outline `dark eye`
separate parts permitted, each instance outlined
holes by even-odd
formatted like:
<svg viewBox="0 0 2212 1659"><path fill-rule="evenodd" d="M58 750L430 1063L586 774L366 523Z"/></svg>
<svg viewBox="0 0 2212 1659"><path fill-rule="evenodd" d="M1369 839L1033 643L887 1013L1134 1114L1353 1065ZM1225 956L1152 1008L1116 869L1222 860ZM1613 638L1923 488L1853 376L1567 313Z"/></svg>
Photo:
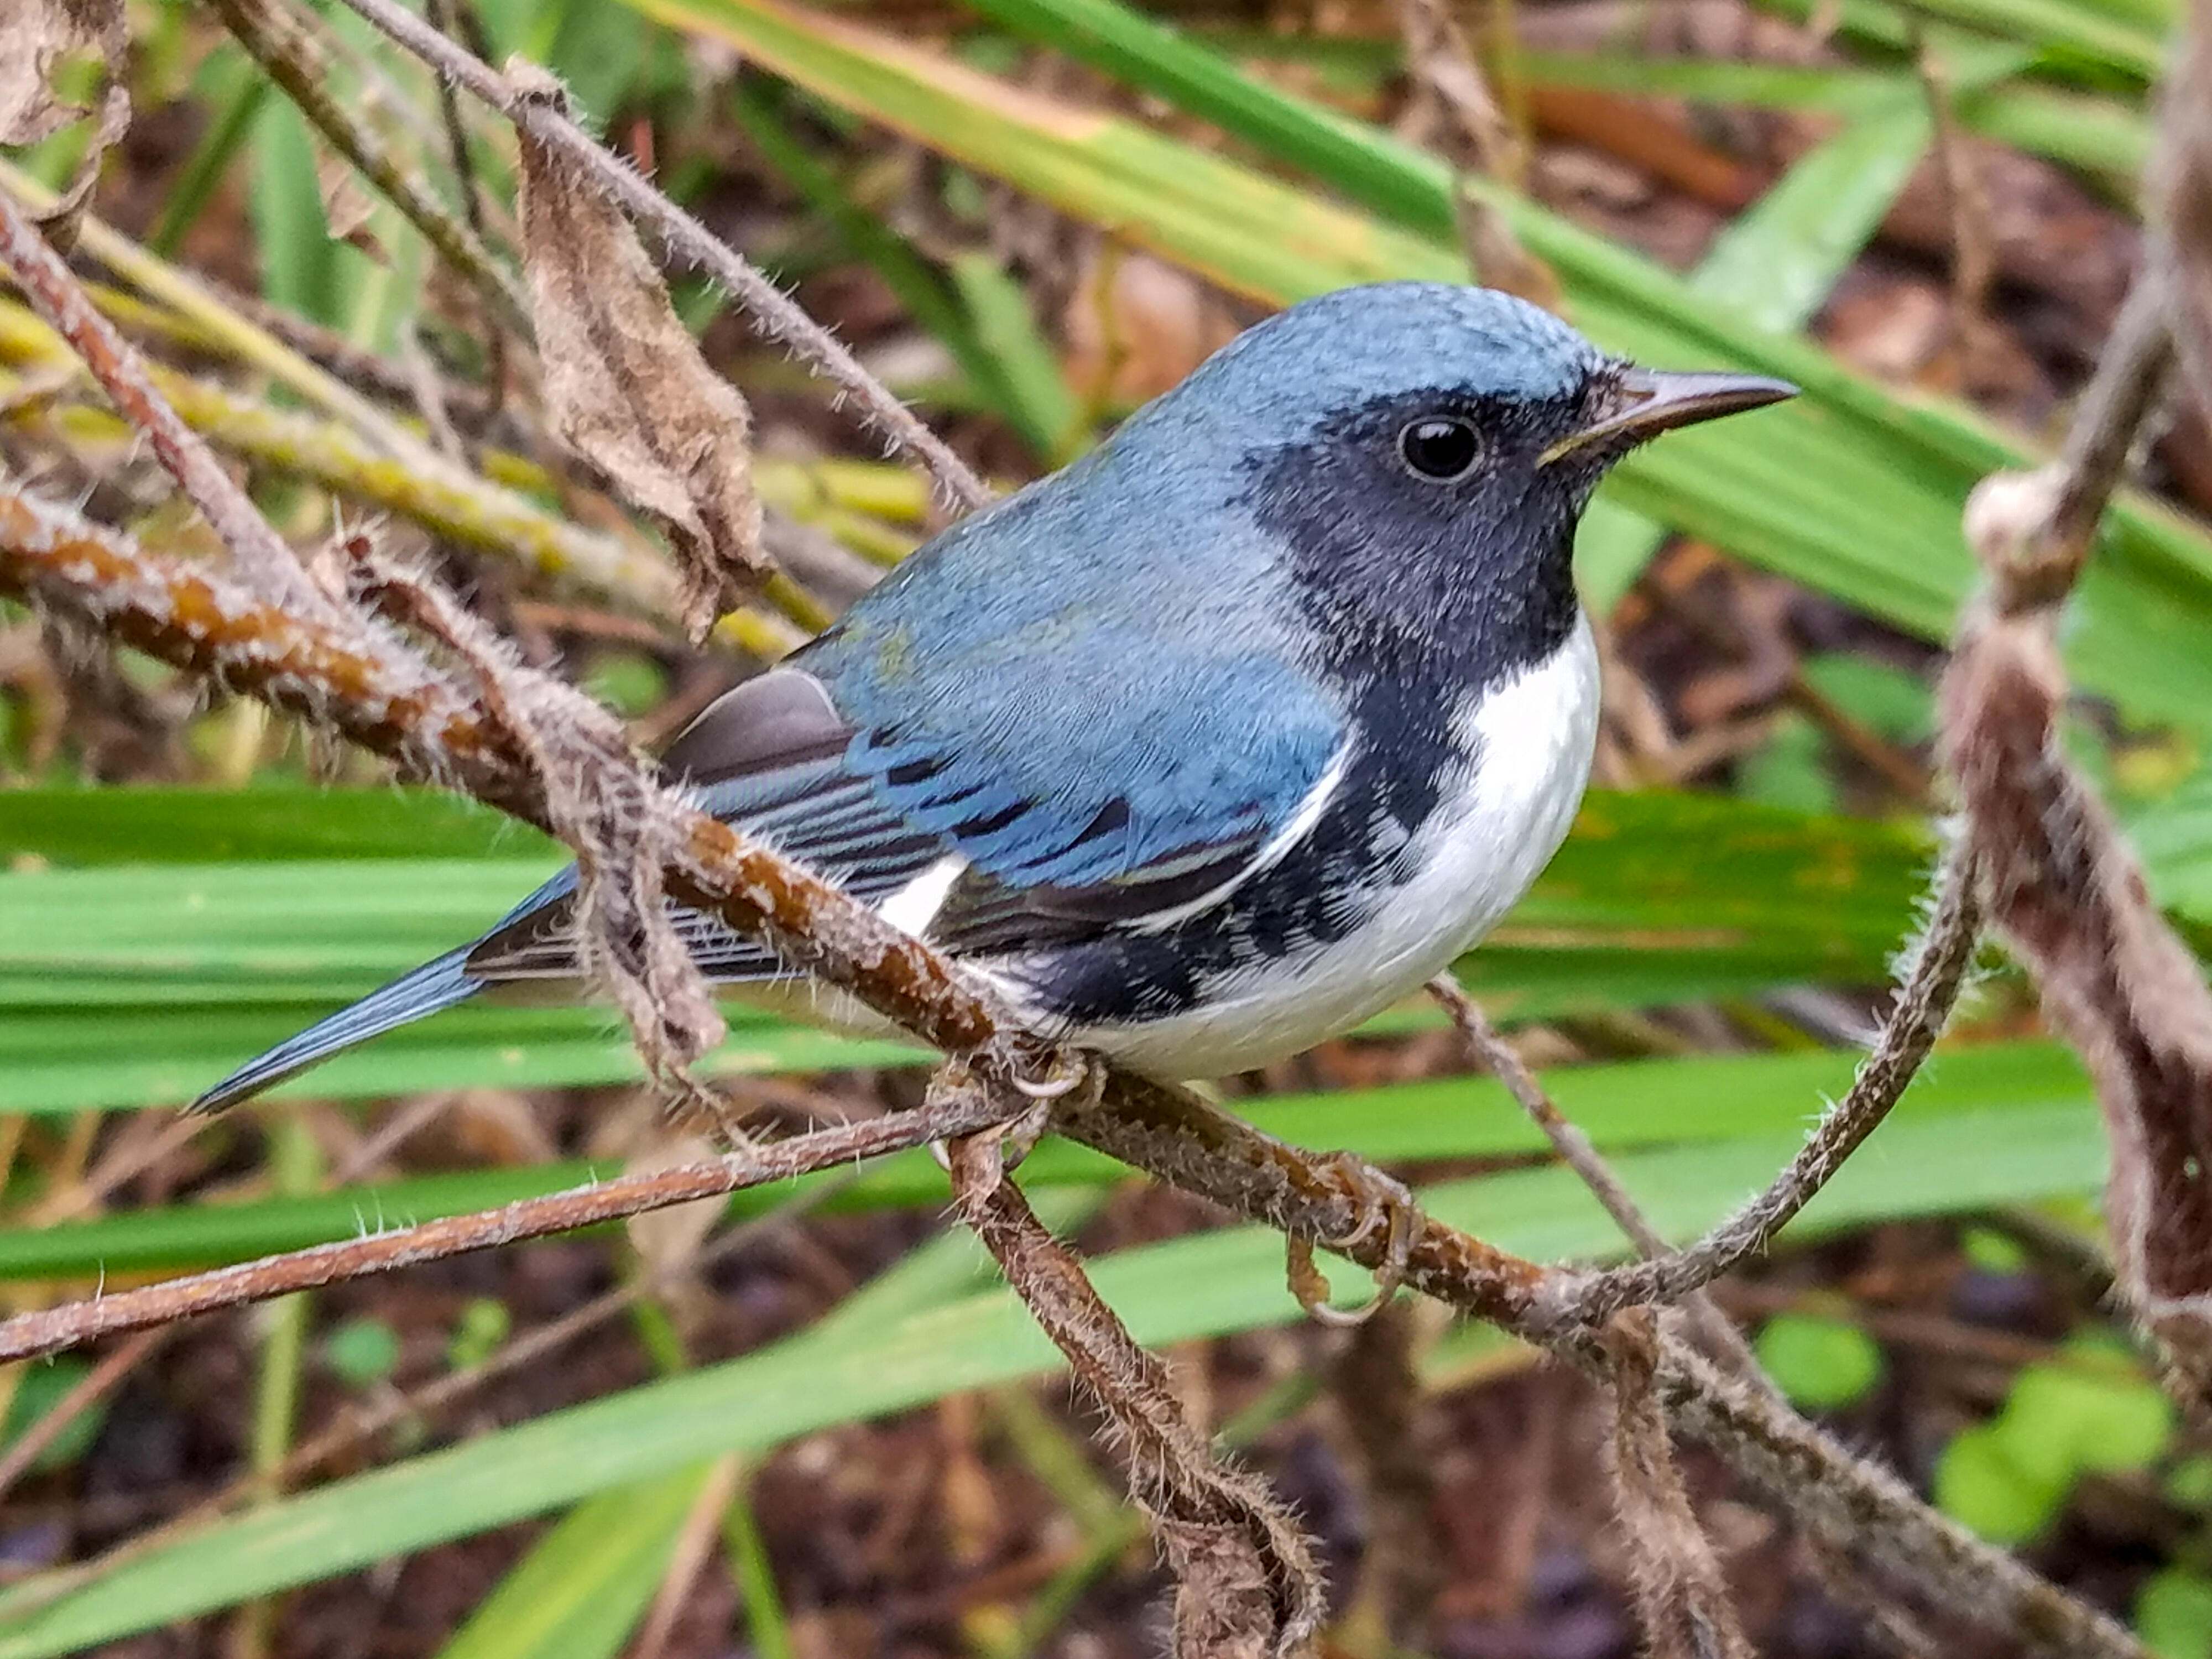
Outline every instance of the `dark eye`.
<svg viewBox="0 0 2212 1659"><path fill-rule="evenodd" d="M1399 452L1407 467L1419 477L1437 482L1449 482L1462 477L1473 470L1480 456L1480 442L1475 429L1468 421L1455 416L1430 416L1412 421L1399 434Z"/></svg>

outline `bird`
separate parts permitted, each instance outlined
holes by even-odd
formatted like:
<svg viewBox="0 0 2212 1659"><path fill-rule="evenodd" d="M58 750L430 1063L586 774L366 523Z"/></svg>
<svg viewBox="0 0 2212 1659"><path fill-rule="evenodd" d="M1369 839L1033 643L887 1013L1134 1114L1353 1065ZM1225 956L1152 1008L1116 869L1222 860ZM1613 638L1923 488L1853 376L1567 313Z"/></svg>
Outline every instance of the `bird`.
<svg viewBox="0 0 2212 1659"><path fill-rule="evenodd" d="M688 800L830 881L992 985L1028 1030L1161 1080L1207 1079L1257 1068L1345 1033L1419 988L1478 941L1526 891L1564 840L1589 779L1600 714L1598 654L1571 576L1575 529L1599 481L1632 447L1669 429L1777 403L1797 388L1759 374L1653 371L1607 354L1550 313L1500 292L1450 283L1398 282L1340 289L1280 311L1241 333L1082 459L943 530L807 645L711 703L661 756L660 775ZM210 1111L255 1094L347 1048L478 995L580 995L573 866L523 901L498 925L252 1060L194 1103ZM793 975L765 945L672 900L672 921L709 981L737 995L790 987Z"/></svg>

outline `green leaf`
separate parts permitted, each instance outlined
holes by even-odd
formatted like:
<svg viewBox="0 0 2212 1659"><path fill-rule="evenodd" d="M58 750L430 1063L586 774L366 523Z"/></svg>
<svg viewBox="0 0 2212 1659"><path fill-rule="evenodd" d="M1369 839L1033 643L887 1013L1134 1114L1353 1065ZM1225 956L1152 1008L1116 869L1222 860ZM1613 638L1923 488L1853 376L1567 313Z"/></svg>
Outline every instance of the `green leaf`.
<svg viewBox="0 0 2212 1659"><path fill-rule="evenodd" d="M693 1467L665 1477L606 1492L580 1505L539 1540L441 1650L437 1659L609 1659L622 1651L661 1582L685 1520L708 1476L705 1469Z"/></svg>
<svg viewBox="0 0 2212 1659"><path fill-rule="evenodd" d="M2212 1579L2188 1567L2170 1566L2151 1576L2138 1591L2134 1608L2135 1629L2145 1646L2161 1659L2206 1659L2212 1655Z"/></svg>
<svg viewBox="0 0 2212 1659"><path fill-rule="evenodd" d="M92 1362L71 1353L24 1364L0 1426L0 1451L4 1451L46 1418L94 1369ZM104 1397L77 1413L29 1465L37 1473L67 1468L89 1450L106 1419L110 1401Z"/></svg>
<svg viewBox="0 0 2212 1659"><path fill-rule="evenodd" d="M553 867L552 857L404 857L410 844L444 853L546 845L534 836L503 840L496 817L454 810L438 797L369 791L326 794L298 788L246 793L29 791L9 795L7 838L40 857L82 830L92 867L0 874L0 1110L58 1112L184 1101L268 1044L490 925ZM1789 983L1878 983L1920 887L1927 847L1917 832L1836 819L1807 820L1711 796L1592 794L1567 844L1524 902L1462 968L1468 984L1501 1019L1748 994ZM276 1091L277 1097L347 1098L436 1087L564 1085L637 1077L635 1054L613 1018L599 1009L514 1006L483 998L347 1054ZM704 1063L707 1074L736 1075L896 1063L917 1054L912 1046L836 1036L732 1004L731 1039ZM210 842L272 855L295 846L343 850L360 857L134 866L114 862L142 847L162 858Z"/></svg>
<svg viewBox="0 0 2212 1659"><path fill-rule="evenodd" d="M2147 1377L2125 1348L2106 1342L2078 1339L2068 1343L2063 1361L2027 1366L2021 1370L1994 1426L2010 1460L2033 1480L2066 1490L2085 1474L2127 1472L2147 1468L2165 1451L2175 1431L2175 1410L2163 1391Z"/></svg>
<svg viewBox="0 0 2212 1659"><path fill-rule="evenodd" d="M331 327L347 322L352 289L359 276L358 254L330 237L317 175L317 155L303 117L287 98L262 100L254 117L254 172L249 204L262 264L262 295L269 303Z"/></svg>
<svg viewBox="0 0 2212 1659"><path fill-rule="evenodd" d="M1085 446L1082 410L1066 382L1057 357L1038 328L1027 292L991 255L973 251L956 256L949 267L952 281L970 318L980 345L991 358L1011 407L1018 412L1018 423L1046 464L1058 467L1075 459Z"/></svg>
<svg viewBox="0 0 2212 1659"><path fill-rule="evenodd" d="M1838 1320L1784 1313L1766 1321L1753 1345L1760 1363L1792 1404L1804 1411L1824 1412L1838 1410L1858 1401L1879 1384L1886 1366L1881 1347L1856 1325Z"/></svg>
<svg viewBox="0 0 2212 1659"><path fill-rule="evenodd" d="M387 1380L396 1370L401 1358L401 1342L391 1325L374 1318L363 1317L348 1321L331 1330L321 1345L324 1360L332 1372L352 1387L365 1388Z"/></svg>
<svg viewBox="0 0 2212 1659"><path fill-rule="evenodd" d="M2031 1540L2046 1528L2063 1508L2069 1486L2021 1468L1995 1422L1963 1429L1944 1449L1935 1471L1933 1497L1937 1508L1991 1542L2015 1547Z"/></svg>
<svg viewBox="0 0 2212 1659"><path fill-rule="evenodd" d="M213 1266L501 1205L584 1184L607 1171L585 1163L436 1174L308 1197L276 1197L226 1205L186 1203L40 1227L0 1230L0 1279L50 1279ZM1802 1123L1809 1103L1847 1087L1854 1057L1818 1051L1786 1054L1687 1058L1548 1070L1544 1079L1561 1108L1607 1152L1710 1144L1784 1133ZM1549 1145L1492 1079L1467 1077L1240 1103L1237 1109L1261 1129L1296 1144L1345 1147L1389 1163L1545 1153ZM2080 1069L2064 1048L2045 1043L2008 1043L1957 1050L1917 1081L1908 1109L1912 1115L1982 1116L2004 1108L2063 1111L2088 1098ZM826 1204L838 1212L943 1205L948 1196L942 1170L918 1151L809 1182L848 1181ZM1023 1167L1031 1189L1093 1188L1126 1176L1121 1165L1061 1140L1047 1139ZM765 1213L790 1189L763 1189L732 1198L733 1219Z"/></svg>

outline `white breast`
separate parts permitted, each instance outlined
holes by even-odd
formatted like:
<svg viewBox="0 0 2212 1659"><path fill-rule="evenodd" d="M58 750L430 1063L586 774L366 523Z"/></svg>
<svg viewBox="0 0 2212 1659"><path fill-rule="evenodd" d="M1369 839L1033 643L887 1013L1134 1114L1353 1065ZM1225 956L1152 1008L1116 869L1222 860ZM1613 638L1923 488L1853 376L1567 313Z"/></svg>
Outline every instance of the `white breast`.
<svg viewBox="0 0 2212 1659"><path fill-rule="evenodd" d="M1076 1033L1076 1040L1152 1075L1181 1079L1222 1075L1272 1062L1346 1031L1418 988L1477 940L1521 897L1563 841L1587 782L1599 717L1599 674L1595 643L1586 621L1553 655L1469 706L1458 732L1473 762L1446 783L1434 816L1414 839L1409 879L1390 890L1377 912L1344 939L1218 986L1201 1010L1143 1025L1103 1028Z"/></svg>

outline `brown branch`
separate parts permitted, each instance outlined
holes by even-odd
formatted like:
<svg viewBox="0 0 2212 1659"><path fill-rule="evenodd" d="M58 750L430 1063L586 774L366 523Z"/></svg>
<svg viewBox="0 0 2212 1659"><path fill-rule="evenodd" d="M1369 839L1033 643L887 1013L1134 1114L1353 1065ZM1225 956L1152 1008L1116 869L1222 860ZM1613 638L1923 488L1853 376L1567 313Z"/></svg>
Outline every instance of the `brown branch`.
<svg viewBox="0 0 2212 1659"><path fill-rule="evenodd" d="M118 1333L148 1329L181 1319L397 1268L581 1228L690 1201L718 1196L992 1127L1013 1115L981 1090L958 1093L915 1110L797 1135L721 1160L635 1175L514 1203L497 1210L434 1220L387 1234L317 1246L0 1321L0 1362L36 1357Z"/></svg>
<svg viewBox="0 0 2212 1659"><path fill-rule="evenodd" d="M377 636L347 637L244 595L216 577L146 556L121 538L66 512L0 490L0 589L85 617L160 659L317 719L353 739L536 823L542 811L523 769L497 749L479 714L423 666L379 655ZM685 864L671 873L671 890L749 932L805 951L803 960L938 1046L1012 1069L1026 1054L993 1004L935 954L708 818L686 816ZM1253 1219L1328 1246L1373 1269L1385 1267L1391 1241L1382 1231L1358 1236L1363 1203L1342 1158L1311 1158L1207 1105L1186 1091L1110 1073L1098 1097L1083 1090L1054 1104L1054 1127L1084 1143ZM1824 1473L1837 1486L1832 1502L1806 1508L1836 1544L1850 1548L1867 1527L1888 1527L1909 1540L1943 1524L1892 1479L1844 1456L1803 1421L1777 1407L1757 1418L1753 1438L1738 1408L1715 1398L1695 1357L1662 1335L1660 1374L1690 1428L1754 1479L1781 1458ZM1933 1599L1954 1605L2028 1608L2026 1647L2041 1654L2141 1659L2124 1633L2074 1604L1999 1553L1967 1538L1946 1553L1905 1551L1899 1569ZM1460 1310L1543 1340L1533 1318L1544 1269L1423 1218L1412 1238L1404 1282ZM53 1345L83 1338L58 1332Z"/></svg>
<svg viewBox="0 0 2212 1659"><path fill-rule="evenodd" d="M1726 1375L1688 1347L1662 1337L1654 1380L1661 1402L1680 1429L1722 1453L1730 1465L1797 1525L1846 1556L1915 1587L1948 1617L1965 1617L2007 1635L2021 1650L2059 1659L2148 1659L2145 1650L2118 1622L2039 1577L2012 1554L1991 1547L1923 1502L1893 1473L1856 1454L1795 1413L1771 1393Z"/></svg>
<svg viewBox="0 0 2212 1659"><path fill-rule="evenodd" d="M1548 1288L1539 1324L1597 1322L1631 1305L1680 1301L1757 1252L1808 1203L1882 1121L1917 1073L1949 1016L1975 950L1979 910L1966 855L1954 848L1940 866L1932 916L1899 988L1895 1004L1847 1093L1825 1114L1803 1147L1768 1188L1687 1249Z"/></svg>
<svg viewBox="0 0 2212 1659"><path fill-rule="evenodd" d="M1430 981L1427 989L1447 1013L1474 1059L1501 1082L1644 1257L1668 1255L1670 1246L1650 1223L1593 1144L1560 1110L1520 1056L1492 1026L1478 1004L1448 971Z"/></svg>
<svg viewBox="0 0 2212 1659"><path fill-rule="evenodd" d="M136 1367L166 1343L171 1333L164 1328L142 1331L106 1355L0 1454L0 1495L4 1495L23 1474L90 1407L120 1384Z"/></svg>
<svg viewBox="0 0 2212 1659"><path fill-rule="evenodd" d="M871 375L845 347L758 270L544 99L534 98L434 27L391 0L346 0L347 4L395 42L484 103L498 110L536 141L562 154L659 242L665 258L702 269L728 291L762 331L803 359L855 400L866 419L891 443L924 465L956 504L972 511L992 499L988 487L936 434Z"/></svg>
<svg viewBox="0 0 2212 1659"><path fill-rule="evenodd" d="M196 505L250 580L313 615L328 617L335 608L309 580L294 554L153 385L137 352L94 306L69 268L10 192L0 188L0 261L12 272L39 314L70 343L131 424L146 436L162 464Z"/></svg>
<svg viewBox="0 0 2212 1659"><path fill-rule="evenodd" d="M211 0L232 34L339 154L382 192L444 259L465 276L501 323L525 340L532 337L527 303L514 277L501 265L471 226L454 216L405 172L378 137L330 90L328 57L303 20L279 0Z"/></svg>
<svg viewBox="0 0 2212 1659"><path fill-rule="evenodd" d="M391 637L362 627L331 625L245 592L219 575L152 553L62 508L0 489L0 588L68 611L156 657L313 721L396 762L409 777L456 787L541 828L551 828L536 779L474 704ZM672 814L671 893L772 943L793 963L856 994L879 1012L941 1048L1006 1070L1042 1046L1025 1040L969 978L844 894L799 870L727 825L653 791L650 810Z"/></svg>

